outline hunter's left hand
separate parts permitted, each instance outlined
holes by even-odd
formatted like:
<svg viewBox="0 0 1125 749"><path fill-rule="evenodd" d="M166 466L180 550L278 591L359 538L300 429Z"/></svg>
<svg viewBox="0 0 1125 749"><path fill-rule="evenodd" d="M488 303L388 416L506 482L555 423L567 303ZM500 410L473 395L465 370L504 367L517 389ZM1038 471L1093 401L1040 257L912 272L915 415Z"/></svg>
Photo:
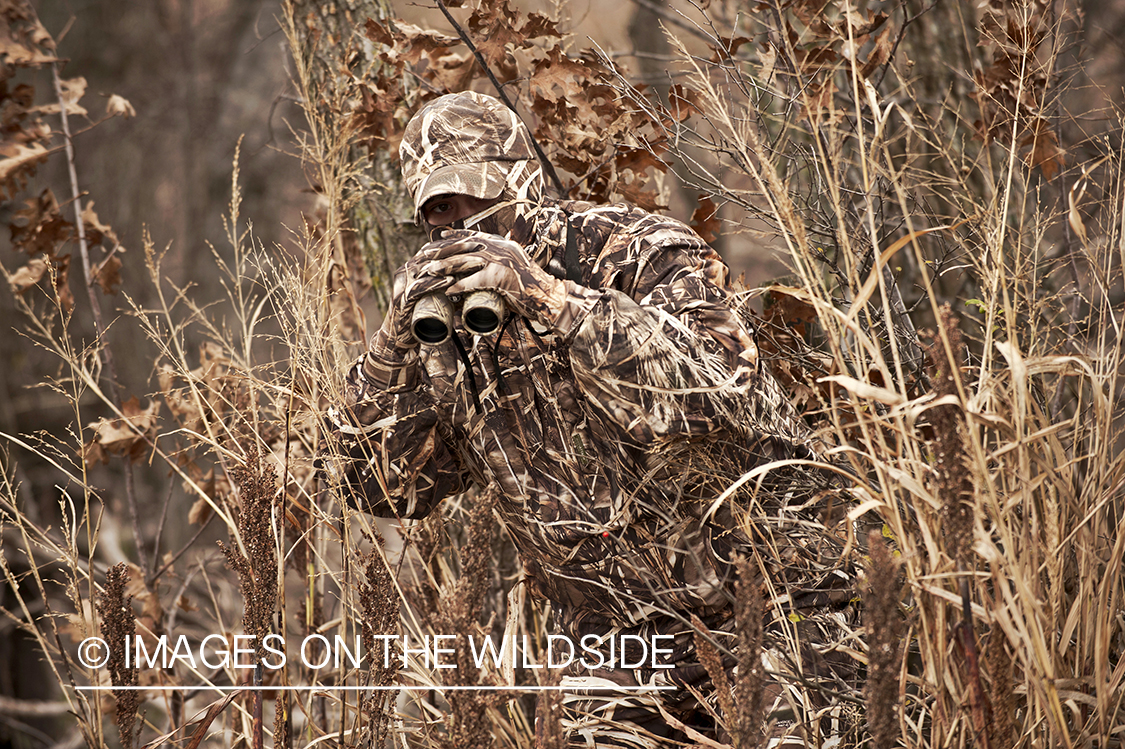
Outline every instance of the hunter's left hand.
<svg viewBox="0 0 1125 749"><path fill-rule="evenodd" d="M446 290L446 294L466 294L473 291L488 290L498 292L515 313L552 328L567 305L567 291L565 283L551 275L537 265L517 243L490 235L464 232L451 232L450 236L430 244L436 251L437 258L431 261L422 272L428 275L457 277L457 282Z"/></svg>

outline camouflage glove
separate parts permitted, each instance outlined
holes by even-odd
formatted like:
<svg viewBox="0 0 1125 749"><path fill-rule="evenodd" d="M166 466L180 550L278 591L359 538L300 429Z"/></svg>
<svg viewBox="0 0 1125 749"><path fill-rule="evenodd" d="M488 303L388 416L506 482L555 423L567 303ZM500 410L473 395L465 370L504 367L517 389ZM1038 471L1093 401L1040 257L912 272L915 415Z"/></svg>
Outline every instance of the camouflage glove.
<svg viewBox="0 0 1125 749"><path fill-rule="evenodd" d="M429 264L421 271L428 276L456 278L456 282L445 290L449 294L464 294L481 289L499 293L512 311L562 335L569 335L577 319L592 307L596 293L570 282L558 279L536 264L519 244L492 235L465 231L452 231L440 240L426 246L433 252Z"/></svg>
<svg viewBox="0 0 1125 749"><path fill-rule="evenodd" d="M401 361L407 353L416 349L418 344L411 331L411 324L414 307L421 298L436 293L443 293L456 279L446 276L438 276L424 273L435 258L436 249L432 243L425 246L395 274L392 297L381 328L371 345L372 352L379 358L389 361Z"/></svg>

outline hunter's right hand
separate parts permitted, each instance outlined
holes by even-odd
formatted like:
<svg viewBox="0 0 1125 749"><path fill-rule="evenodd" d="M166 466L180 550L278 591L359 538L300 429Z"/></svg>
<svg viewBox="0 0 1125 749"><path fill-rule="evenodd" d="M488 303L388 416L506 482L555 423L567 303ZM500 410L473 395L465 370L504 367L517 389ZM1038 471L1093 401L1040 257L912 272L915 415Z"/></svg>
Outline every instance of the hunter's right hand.
<svg viewBox="0 0 1125 749"><path fill-rule="evenodd" d="M419 345L412 333L411 326L414 308L418 301L429 294L443 292L457 280L449 277L422 276L419 272L433 260L433 251L428 244L395 273L392 299L381 328L371 346L373 352L390 360L400 359Z"/></svg>

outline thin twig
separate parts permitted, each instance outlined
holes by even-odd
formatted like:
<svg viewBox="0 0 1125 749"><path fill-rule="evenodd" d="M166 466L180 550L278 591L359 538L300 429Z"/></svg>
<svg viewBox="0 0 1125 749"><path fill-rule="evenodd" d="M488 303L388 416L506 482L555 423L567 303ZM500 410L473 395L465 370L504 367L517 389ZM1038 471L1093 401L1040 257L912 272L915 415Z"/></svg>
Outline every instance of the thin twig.
<svg viewBox="0 0 1125 749"><path fill-rule="evenodd" d="M449 22L457 32L462 41L466 44L493 85L504 104L522 120L515 106L508 97L504 90L502 85L495 76L481 53L463 28L450 13L443 0L436 0L438 7ZM530 140L538 156L554 186L560 195L565 195L566 191L553 166L528 128Z"/></svg>
<svg viewBox="0 0 1125 749"><path fill-rule="evenodd" d="M716 41L707 34L684 20L652 0L632 0L634 4L649 11L660 18L710 44Z"/></svg>
<svg viewBox="0 0 1125 749"><path fill-rule="evenodd" d="M105 267L110 260L115 257L119 249L121 249L121 245L117 244L110 252L97 266L87 280L87 285L92 286L98 282L98 278Z"/></svg>
<svg viewBox="0 0 1125 749"><path fill-rule="evenodd" d="M216 516L216 514L212 512L207 519L188 542L165 563L159 570L152 574L150 580L154 581L158 579L186 553L198 539L207 528Z"/></svg>
<svg viewBox="0 0 1125 749"><path fill-rule="evenodd" d="M155 567L160 557L160 551L161 541L166 523L168 511L172 497L175 484L173 482L169 482L168 490L164 501L153 544L153 558L152 563ZM150 575L149 581L155 578L151 576L154 570L149 570L146 574Z"/></svg>
<svg viewBox="0 0 1125 749"><path fill-rule="evenodd" d="M93 277L82 215L82 203L76 170L73 144L68 121L66 101L63 96L61 81L58 71L58 63L53 63L52 70L55 92L60 104L60 116L64 137L65 151L74 204L76 232L88 296L91 306L96 338L103 343L101 351L109 382L106 391L113 406L120 412L121 401L118 391L118 380L111 349L108 343L99 300L91 282ZM149 569L148 558L141 532L134 488L133 471L128 458L124 464L125 491L140 569Z"/></svg>
<svg viewBox="0 0 1125 749"><path fill-rule="evenodd" d="M65 715L71 713L71 707L65 702L61 702L18 699L0 695L0 715L29 717L38 718Z"/></svg>
<svg viewBox="0 0 1125 749"><path fill-rule="evenodd" d="M933 0L930 4L914 15L905 19L902 26L897 34L895 42L887 58L887 62L883 67L878 80L873 84L877 90L881 86L900 45L905 35L907 27L914 22L930 11L938 4L938 0Z"/></svg>

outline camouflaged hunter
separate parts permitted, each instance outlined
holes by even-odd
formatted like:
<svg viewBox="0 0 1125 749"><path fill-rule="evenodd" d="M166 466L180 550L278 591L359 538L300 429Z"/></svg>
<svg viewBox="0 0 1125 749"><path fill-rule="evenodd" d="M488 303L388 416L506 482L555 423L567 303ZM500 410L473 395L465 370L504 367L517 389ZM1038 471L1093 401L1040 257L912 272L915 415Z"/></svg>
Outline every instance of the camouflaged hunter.
<svg viewBox="0 0 1125 749"><path fill-rule="evenodd" d="M672 634L674 669L573 669L565 676L565 727L571 747L675 747L694 730L713 738L726 738L691 691L714 703L714 688L694 654L690 617L699 616L720 646L733 651L733 555L748 554L767 576L766 694L774 746L819 745L825 736L846 740L856 722L847 704L834 697L854 682L855 668L842 652L852 621L844 520L826 529L822 509L826 499L840 494L829 471L818 469L816 446L760 363L753 332L734 306L725 263L689 226L624 204L602 206L547 198L525 126L497 100L475 93L439 97L409 123L400 151L406 183L418 211L434 196L463 194L498 202L464 223L477 231L455 230L424 246L396 275L392 305L369 350L346 375L346 403L331 412L339 478L356 505L379 515L422 519L442 500L474 485L499 487L496 509L519 550L529 588L551 602L556 628L576 641L585 634ZM420 346L410 333L410 313L417 300L434 293L462 294L479 289L497 291L512 311L498 333L474 337L456 321L453 337L440 345ZM611 686L675 686L676 691L615 693L603 690Z"/></svg>

